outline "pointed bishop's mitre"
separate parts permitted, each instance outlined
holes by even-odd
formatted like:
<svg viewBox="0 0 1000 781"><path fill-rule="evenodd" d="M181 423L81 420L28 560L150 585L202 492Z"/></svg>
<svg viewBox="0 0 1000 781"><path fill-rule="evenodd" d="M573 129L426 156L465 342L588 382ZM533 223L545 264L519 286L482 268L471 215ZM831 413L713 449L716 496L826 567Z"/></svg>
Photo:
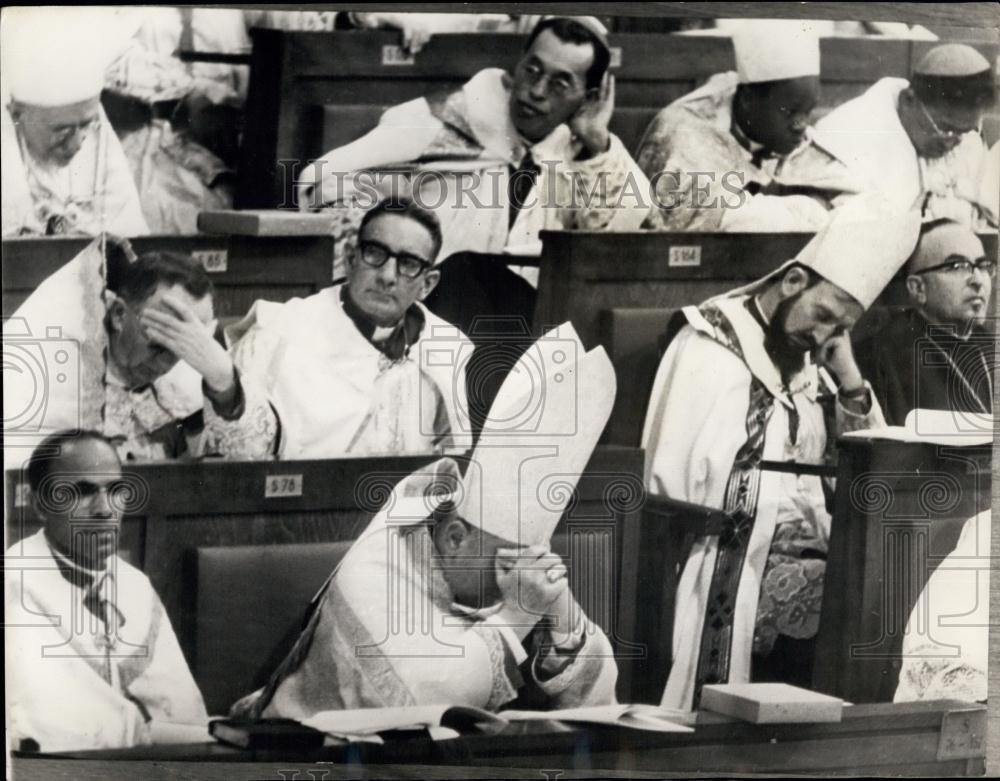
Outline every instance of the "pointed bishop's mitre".
<svg viewBox="0 0 1000 781"><path fill-rule="evenodd" d="M567 505L610 415L616 391L615 371L602 347L587 353L568 322L539 339L520 358L497 394L466 472L461 499L456 502L459 516L483 530L519 546L547 544Z"/></svg>
<svg viewBox="0 0 1000 781"><path fill-rule="evenodd" d="M867 310L911 254L919 238L920 214L915 209L903 212L876 195L856 197L835 211L830 220L799 253L795 260L814 271L852 296Z"/></svg>
<svg viewBox="0 0 1000 781"><path fill-rule="evenodd" d="M106 69L125 46L113 9L100 8L44 7L5 8L0 32L0 78L4 99L11 97L23 103L40 106L62 106L98 97L103 89Z"/></svg>

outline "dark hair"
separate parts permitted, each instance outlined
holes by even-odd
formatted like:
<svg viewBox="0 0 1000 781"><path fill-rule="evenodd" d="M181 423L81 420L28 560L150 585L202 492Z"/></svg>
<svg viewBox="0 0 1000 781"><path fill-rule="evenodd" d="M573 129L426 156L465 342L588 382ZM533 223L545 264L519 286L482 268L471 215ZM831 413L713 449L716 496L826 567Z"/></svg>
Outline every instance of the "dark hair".
<svg viewBox="0 0 1000 781"><path fill-rule="evenodd" d="M542 32L550 29L556 37L565 42L576 44L591 44L594 53L593 61L586 74L586 89L599 88L610 63L610 51L606 43L588 28L571 18L563 17L542 19L535 27L528 38L525 48L526 52Z"/></svg>
<svg viewBox="0 0 1000 781"><path fill-rule="evenodd" d="M101 433L94 430L77 430L68 429L55 432L46 436L34 449L25 467L25 471L32 494L39 498L40 488L51 471L52 467L68 446L85 441L96 441L107 445L117 456L117 452L106 437Z"/></svg>
<svg viewBox="0 0 1000 781"><path fill-rule="evenodd" d="M968 76L933 76L921 74L914 74L910 81L913 92L922 103L936 105L948 105L972 108L985 108L995 100L995 88L991 71L987 69L981 73Z"/></svg>
<svg viewBox="0 0 1000 781"><path fill-rule="evenodd" d="M409 218L420 224L431 234L434 246L431 261L437 257L443 242L442 230L437 216L431 211L419 205L412 199L404 197L389 197L381 201L365 213L358 228L358 237L360 238L368 224L378 217L387 214L393 214Z"/></svg>
<svg viewBox="0 0 1000 781"><path fill-rule="evenodd" d="M170 286L179 285L193 297L199 299L211 294L213 290L212 282L202 265L186 255L168 252L151 252L139 256L135 262L112 264L109 257L108 270L108 287L118 295L133 304L141 303L151 296L161 283Z"/></svg>

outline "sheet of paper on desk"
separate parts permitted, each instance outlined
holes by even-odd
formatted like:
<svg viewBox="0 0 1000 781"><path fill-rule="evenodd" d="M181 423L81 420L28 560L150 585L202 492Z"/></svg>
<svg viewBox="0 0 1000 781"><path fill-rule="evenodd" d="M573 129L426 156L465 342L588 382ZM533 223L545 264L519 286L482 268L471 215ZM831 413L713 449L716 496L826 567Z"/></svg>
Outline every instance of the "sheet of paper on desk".
<svg viewBox="0 0 1000 781"><path fill-rule="evenodd" d="M533 257L541 255L543 248L543 243L539 240L513 245L506 246L502 249L503 254Z"/></svg>
<svg viewBox="0 0 1000 781"><path fill-rule="evenodd" d="M501 711L499 715L510 721L541 720L554 720L585 723L615 725L636 729L663 732L692 732L694 728L686 725L694 723L694 714L683 711L663 709L657 706L644 704L614 704L612 705L583 707L548 711L521 711L515 710Z"/></svg>
<svg viewBox="0 0 1000 781"><path fill-rule="evenodd" d="M368 735L393 730L432 728L481 724L488 731L500 729L506 724L505 720L485 710L463 706L434 705L422 706L323 711L303 720L303 724L331 735L342 736Z"/></svg>
<svg viewBox="0 0 1000 781"><path fill-rule="evenodd" d="M991 415L943 410L916 409L909 412L903 426L890 426L849 432L842 435L846 437L866 439L870 438L885 439L902 442L923 443L954 446L969 446L990 444L993 439L994 422Z"/></svg>
<svg viewBox="0 0 1000 781"><path fill-rule="evenodd" d="M151 742L155 745L190 744L199 743L214 743L215 739L209 732L207 723L203 724L190 724L172 723L153 720L150 724L150 732Z"/></svg>

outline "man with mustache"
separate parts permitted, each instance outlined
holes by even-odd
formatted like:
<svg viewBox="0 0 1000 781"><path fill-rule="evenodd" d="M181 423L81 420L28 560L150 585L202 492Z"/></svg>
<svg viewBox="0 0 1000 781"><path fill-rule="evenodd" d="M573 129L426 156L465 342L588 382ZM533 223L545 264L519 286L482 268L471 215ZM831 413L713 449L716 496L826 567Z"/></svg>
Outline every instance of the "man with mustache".
<svg viewBox="0 0 1000 781"><path fill-rule="evenodd" d="M101 107L100 94L114 41L106 41L106 49L81 44L81 38L108 18L94 9L7 8L4 14L2 52L5 81L9 86L9 102L0 112L0 149L2 153L2 236L78 233L93 235L106 231L127 237L149 233L135 185L121 145Z"/></svg>
<svg viewBox="0 0 1000 781"><path fill-rule="evenodd" d="M117 555L122 513L142 495L136 477L123 477L120 460L109 442L97 432L60 431L41 441L26 468L33 508L45 527L15 544L5 553L6 700L9 747L22 750L60 751L124 747L158 742L169 724L187 724L205 739L208 719L203 700L182 653L161 602L145 575Z"/></svg>
<svg viewBox="0 0 1000 781"><path fill-rule="evenodd" d="M646 226L662 230L739 231L815 230L825 224L835 194L856 189L842 168L834 167L835 159L812 139L808 120L820 96L820 55L818 38L797 21L775 20L749 20L733 36L737 70L716 74L703 86L661 110L647 129L636 156L656 195L656 205ZM816 179L815 170L832 171L823 179Z"/></svg>
<svg viewBox="0 0 1000 781"><path fill-rule="evenodd" d="M979 51L965 44L944 44L931 49L918 63L910 80L884 77L859 97L837 107L816 124L816 137L857 179L861 192L880 191L904 208L918 201L924 204L924 220L948 218L981 230L997 227L996 194L1000 187L995 166L987 166L987 151L981 128L983 116L996 99L992 65Z"/></svg>
<svg viewBox="0 0 1000 781"><path fill-rule="evenodd" d="M680 311L668 329L669 345L658 370L644 428L643 446L647 453L647 491L724 511L732 524L722 536L696 539L678 585L672 669L662 701L667 707L696 708L703 683L779 680L808 687L812 646L818 628L830 517L820 476L760 470L760 460L821 464L837 433L883 424L881 412L853 357L848 332L908 256L917 239L919 219L916 213L900 214L860 199L836 211L830 223L791 261L757 283Z"/></svg>
<svg viewBox="0 0 1000 781"><path fill-rule="evenodd" d="M499 68L482 69L458 91L419 99L386 110L376 128L353 142L334 149L304 169L296 185L301 209L333 208L344 219L343 236L349 236L374 191L411 193L418 203L434 210L442 224L442 258L459 251L500 252L506 247L537 246L540 229L635 230L649 209L648 183L620 141L607 130L614 107L614 83L608 72L610 54L605 27L593 17L545 17L530 35L525 52L511 74Z"/></svg>
<svg viewBox="0 0 1000 781"><path fill-rule="evenodd" d="M207 388L206 429L223 454L248 458L324 458L355 454L426 452L445 446L464 447L471 443L465 394L464 356L472 347L462 332L433 315L421 303L435 287L441 274L434 266L440 257L441 230L435 215L407 199L386 199L364 214L356 243L349 253L346 281L307 298L278 303L258 300L245 318L225 331L230 350L226 381Z"/></svg>
<svg viewBox="0 0 1000 781"><path fill-rule="evenodd" d="M855 346L858 362L869 379L890 425L903 425L908 413L916 408L991 415L996 343L995 325L988 316L996 259L987 257L980 239L967 227L951 221L941 220L925 224L916 250L906 265L906 285L911 306L892 315L888 324Z"/></svg>

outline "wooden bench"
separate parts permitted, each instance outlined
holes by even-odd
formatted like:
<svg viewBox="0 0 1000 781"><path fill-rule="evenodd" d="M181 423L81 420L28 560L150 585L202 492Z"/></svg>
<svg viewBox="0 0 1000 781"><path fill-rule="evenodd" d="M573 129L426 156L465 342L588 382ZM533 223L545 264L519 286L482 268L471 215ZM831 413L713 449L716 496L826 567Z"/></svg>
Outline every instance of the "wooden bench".
<svg viewBox="0 0 1000 781"><path fill-rule="evenodd" d="M266 237L197 235L193 236L148 236L129 239L136 253L163 251L190 254L205 265L215 287L215 314L221 317L239 317L246 313L255 300L260 298L281 301L314 293L333 282L333 239L328 237ZM9 317L41 282L68 262L87 246L90 239L81 237L3 238L2 245L2 305L4 317Z"/></svg>
<svg viewBox="0 0 1000 781"><path fill-rule="evenodd" d="M123 520L119 549L122 556L144 571L162 599L188 661L200 666L209 650L201 646L198 636L200 592L207 584L198 581L198 569L220 561L205 549L296 544L350 543L364 529L394 484L438 456L431 455L276 462L204 462L127 464L124 477L136 488L136 502ZM639 552L635 536L644 496L642 489L643 453L635 448L598 447L581 477L573 500L556 531L552 547L566 557L571 584L584 611L605 630L615 646L620 669L620 697L642 697L631 689L632 670L644 665L650 654L634 642L636 609L640 599L633 580ZM9 545L40 528L19 473L9 472L7 476L7 537ZM198 682L208 687L214 702L219 704L232 689L218 689L209 674ZM293 594L289 617L301 616L306 606ZM8 569L16 568L16 546L5 562ZM247 685L260 669L241 671ZM232 677L219 685L232 686Z"/></svg>
<svg viewBox="0 0 1000 781"><path fill-rule="evenodd" d="M809 233L685 233L651 232L610 233L582 231L543 231L538 295L533 324L533 333L540 334L550 325L570 320L588 349L601 342L601 312L612 309L675 308L698 303L761 278L795 256L813 236ZM898 276L884 291L878 302L889 307L906 302L905 286ZM981 234L987 256L997 255L997 234Z"/></svg>
<svg viewBox="0 0 1000 781"><path fill-rule="evenodd" d="M363 134L374 126L385 108L443 90L453 90L485 67L513 68L523 51L526 36L498 34L444 34L436 36L413 58L401 50L399 34L391 31L291 33L256 28L252 33L254 46L239 174L239 207L264 207L291 204L295 168ZM611 127L633 151L654 113L717 73L735 68L732 46L728 37L624 33L611 35L612 69L616 77L616 110ZM915 41L879 38L830 38L821 40L823 93L820 113L861 93L868 85L885 76L908 77L916 48Z"/></svg>

